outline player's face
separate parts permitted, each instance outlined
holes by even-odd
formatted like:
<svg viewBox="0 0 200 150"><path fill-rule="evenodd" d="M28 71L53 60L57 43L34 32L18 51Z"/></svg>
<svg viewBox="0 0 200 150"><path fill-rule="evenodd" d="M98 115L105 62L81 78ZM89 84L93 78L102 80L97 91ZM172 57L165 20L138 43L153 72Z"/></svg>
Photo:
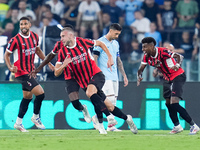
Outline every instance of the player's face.
<svg viewBox="0 0 200 150"><path fill-rule="evenodd" d="M144 54L150 55L151 51L154 50L154 45L152 44L145 43L143 44L142 45L142 50Z"/></svg>
<svg viewBox="0 0 200 150"><path fill-rule="evenodd" d="M118 38L119 36L121 32L122 31L114 30L111 29L111 38L110 36L111 40L119 39Z"/></svg>
<svg viewBox="0 0 200 150"><path fill-rule="evenodd" d="M22 34L24 35L28 35L29 34L30 26L31 28L31 23L27 20L21 20L20 23L20 29Z"/></svg>
<svg viewBox="0 0 200 150"><path fill-rule="evenodd" d="M72 38L70 32L69 32L65 30L66 31L62 31L60 35L61 37L61 41L63 42L64 46L70 46L70 45Z"/></svg>

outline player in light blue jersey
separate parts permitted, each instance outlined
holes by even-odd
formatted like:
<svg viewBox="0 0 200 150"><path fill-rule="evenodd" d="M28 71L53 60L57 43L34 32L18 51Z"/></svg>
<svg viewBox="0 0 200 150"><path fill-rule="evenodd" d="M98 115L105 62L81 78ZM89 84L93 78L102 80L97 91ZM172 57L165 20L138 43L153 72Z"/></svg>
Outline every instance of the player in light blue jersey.
<svg viewBox="0 0 200 150"><path fill-rule="evenodd" d="M124 70L123 64L120 58L119 51L119 44L117 40L116 40L120 34L122 29L122 27L117 23L112 23L109 28L109 32L104 36L98 39L98 40L103 42L107 47L112 56L114 61L114 65L112 66L112 70L111 70L108 68L106 63L108 59L105 52L99 47L94 47L93 52L93 54L95 61L102 71L105 76L105 83L102 89L107 97L113 104L115 107L118 94L118 85L119 87L118 78L118 68L121 73L124 79L124 86L127 86L128 84L128 80L126 74ZM114 126L110 128L108 126L107 131L121 131ZM94 124L98 124L96 117L97 116L93 116L93 119L92 119L95 127L97 128L99 127Z"/></svg>

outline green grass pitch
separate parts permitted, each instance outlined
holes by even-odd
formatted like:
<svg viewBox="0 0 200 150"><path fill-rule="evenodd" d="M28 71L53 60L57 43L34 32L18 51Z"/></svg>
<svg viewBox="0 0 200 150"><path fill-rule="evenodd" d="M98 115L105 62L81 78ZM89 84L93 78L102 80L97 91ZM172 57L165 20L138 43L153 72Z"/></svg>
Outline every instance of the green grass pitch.
<svg viewBox="0 0 200 150"><path fill-rule="evenodd" d="M16 130L0 130L0 150L200 150L200 133L193 135L188 135L189 131L187 129L181 133L174 135L170 135L169 131L163 130L139 130L139 133L136 135L132 134L132 132L128 130L124 130L121 132L110 132L106 135L100 135L97 130L29 130L29 133L22 133Z"/></svg>

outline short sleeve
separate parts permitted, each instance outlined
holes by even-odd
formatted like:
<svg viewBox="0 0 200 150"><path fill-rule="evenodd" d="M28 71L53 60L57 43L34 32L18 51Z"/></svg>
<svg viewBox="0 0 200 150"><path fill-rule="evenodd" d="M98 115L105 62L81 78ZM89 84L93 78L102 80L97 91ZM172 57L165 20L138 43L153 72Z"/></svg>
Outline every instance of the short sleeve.
<svg viewBox="0 0 200 150"><path fill-rule="evenodd" d="M9 42L6 49L9 53L13 53L13 51L17 48L17 44L14 38L12 38Z"/></svg>
<svg viewBox="0 0 200 150"><path fill-rule="evenodd" d="M146 55L144 55L142 60L141 64L147 65L148 64L148 60Z"/></svg>
<svg viewBox="0 0 200 150"><path fill-rule="evenodd" d="M95 40L87 39L83 39L84 43L86 44L87 48L90 48L95 46L96 42Z"/></svg>
<svg viewBox="0 0 200 150"><path fill-rule="evenodd" d="M61 50L60 50L58 54L58 59L56 63L62 64L63 60L63 58Z"/></svg>
<svg viewBox="0 0 200 150"><path fill-rule="evenodd" d="M57 54L62 47L63 45L64 44L60 41L56 42L56 43L52 51L53 54Z"/></svg>

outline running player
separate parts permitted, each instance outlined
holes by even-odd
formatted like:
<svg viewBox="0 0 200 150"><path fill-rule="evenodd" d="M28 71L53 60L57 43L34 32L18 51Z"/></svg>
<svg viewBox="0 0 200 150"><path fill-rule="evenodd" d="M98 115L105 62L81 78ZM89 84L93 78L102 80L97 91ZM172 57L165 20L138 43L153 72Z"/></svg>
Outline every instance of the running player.
<svg viewBox="0 0 200 150"><path fill-rule="evenodd" d="M100 123L101 122L103 121L103 117L102 112L107 116L108 122L108 126L113 127L116 123L116 122L110 114L103 101L107 98L106 97L102 90L101 90L105 80L104 76L100 69L98 68L96 64L92 58L89 48L95 46L99 46L105 51L108 56L108 62L107 64L110 69L113 64L113 62L112 57L107 48L102 42L98 41L94 41L77 37L74 36L74 31L70 28L64 28L61 32L61 41L63 42L64 46L59 52L58 56L58 60L55 67L55 75L58 76L64 71L65 77L66 80L67 78L67 73L69 73L69 72L65 70L71 69L70 70L70 74L74 76L74 78L80 86L81 88L85 89L86 93L86 94L91 100L95 108L95 112L96 112ZM125 120L126 120L129 125L131 130L133 133L137 133L137 129L134 123L133 122L132 118L129 114L128 116L122 113L119 108L115 107L111 113ZM106 131L103 133L102 131L102 134L106 134L108 133ZM104 127L101 126L100 128L105 130Z"/></svg>
<svg viewBox="0 0 200 150"><path fill-rule="evenodd" d="M34 68L34 62L35 54L37 54L42 60L46 57L45 56L41 50L38 45L39 38L38 35L33 32L30 31L31 24L29 18L23 16L20 20L20 33L19 33L9 41L5 54L4 58L7 66L10 71L15 74L16 79L22 84L23 96L23 98L20 104L20 106L18 115L15 125L14 123L14 128L22 132L28 132L24 127L22 124L22 120L27 111L29 103L30 103L34 94L36 97L34 101L34 111L33 115L31 119L34 124L35 124L37 128L41 129L45 129L45 127L42 123L40 119L39 114L43 99L45 97L43 88L40 85L33 77L28 77L28 75ZM14 58L14 66L12 66L10 60L10 56L13 52ZM52 70L53 65L49 62L49 66Z"/></svg>
<svg viewBox="0 0 200 150"><path fill-rule="evenodd" d="M188 123L190 124L190 134L196 134L199 130L199 128L194 122L190 116L187 112L186 109L179 105L180 98L181 100L182 98L183 88L186 78L184 71L180 66L184 57L177 53L175 53L165 48L161 47L155 47L156 43L155 39L151 37L145 37L142 41L142 51L144 52L144 56L138 71L138 75L137 86L139 86L143 78L142 77L142 73L146 66L148 64L157 68L163 75L165 80L168 80L168 82L164 82L164 98L169 100L171 102L166 104L167 107L170 115L170 117L174 125L173 130L172 128L171 134L175 134L183 131L183 129L180 124L177 115L178 112L182 118Z"/></svg>
<svg viewBox="0 0 200 150"><path fill-rule="evenodd" d="M103 51L101 47L94 47L93 51L93 55L96 63L102 71L105 76L105 83L102 89L106 96L112 103L115 107L116 105L116 101L117 101L119 85L118 80L118 68L121 73L124 79L124 86L126 87L128 84L128 80L125 72L123 66L123 64L120 58L119 49L119 44L117 40L116 40L120 34L122 30L122 27L117 23L112 23L109 28L109 32L104 36L98 39L98 40L103 42L107 47L112 56L114 61L114 65L112 67L112 71L109 70L106 63L108 59L105 52ZM98 128L98 120L96 119L96 115L92 117L93 124L95 128ZM121 131L114 126L110 128L108 127L107 126L107 131Z"/></svg>

